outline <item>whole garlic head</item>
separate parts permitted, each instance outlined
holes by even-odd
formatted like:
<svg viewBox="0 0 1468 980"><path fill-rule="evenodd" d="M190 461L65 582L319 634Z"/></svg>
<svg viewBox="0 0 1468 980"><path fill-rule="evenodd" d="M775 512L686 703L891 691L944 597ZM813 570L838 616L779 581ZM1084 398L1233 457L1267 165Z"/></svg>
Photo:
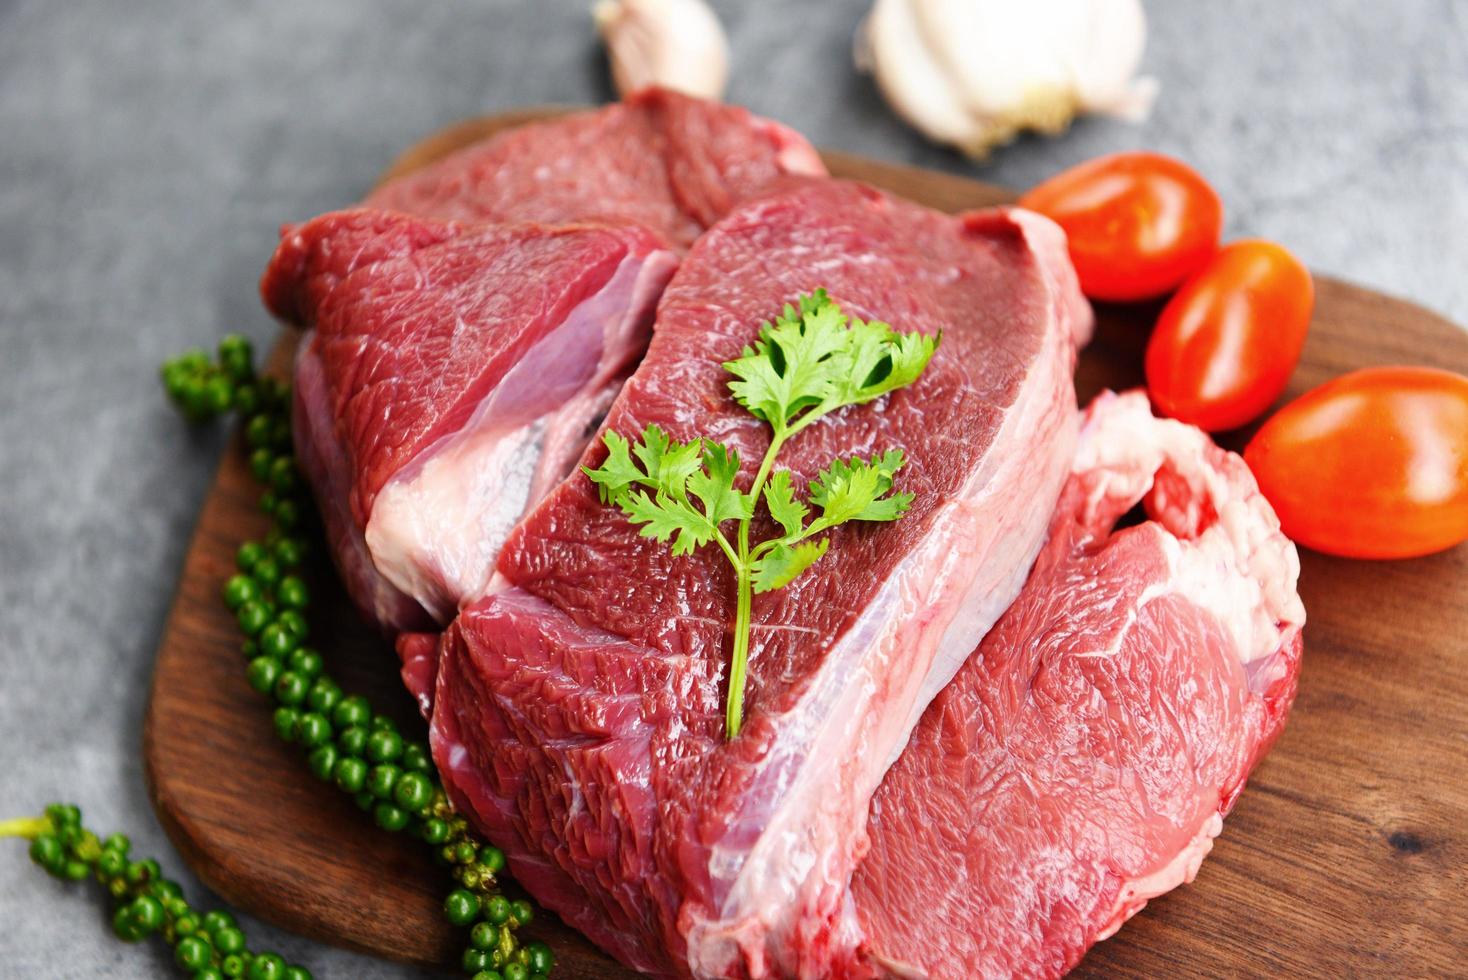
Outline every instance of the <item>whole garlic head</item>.
<svg viewBox="0 0 1468 980"><path fill-rule="evenodd" d="M885 97L898 113L931 138L980 157L1026 128L1056 134L1080 113L1097 112L1137 122L1146 117L1157 92L1155 79L1134 77L1145 45L1145 17L1139 0L876 0L857 38L857 65L873 72Z"/></svg>
<svg viewBox="0 0 1468 980"><path fill-rule="evenodd" d="M592 13L608 52L614 84L623 97L647 85L658 85L703 98L720 99L728 79L728 44L715 12L702 0L599 0Z"/></svg>

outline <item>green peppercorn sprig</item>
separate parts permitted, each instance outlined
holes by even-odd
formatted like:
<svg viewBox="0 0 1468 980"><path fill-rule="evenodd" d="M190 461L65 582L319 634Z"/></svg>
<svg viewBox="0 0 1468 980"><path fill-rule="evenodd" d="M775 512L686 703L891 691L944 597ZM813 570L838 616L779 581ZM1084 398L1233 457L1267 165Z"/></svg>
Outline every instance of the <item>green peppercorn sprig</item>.
<svg viewBox="0 0 1468 980"><path fill-rule="evenodd" d="M162 876L159 864L152 859L136 860L130 856L130 840L119 833L102 839L82 826L80 810L73 805L53 804L39 817L0 822L0 837L18 837L30 840L29 854L34 862L58 879L77 882L93 876L114 899L113 931L124 942L137 942L157 933L173 948L175 962L194 980L310 980L312 974L303 967L288 964L276 953L248 951L243 933L230 913L217 909L201 916L188 904L178 883Z"/></svg>
<svg viewBox="0 0 1468 980"><path fill-rule="evenodd" d="M251 473L266 486L259 503L273 524L263 539L242 543L236 555L237 572L224 583L222 597L246 637L242 647L249 685L276 703L273 719L278 736L301 747L311 773L345 792L385 830L410 833L434 848L437 861L450 867L458 887L447 896L443 910L451 923L470 930L462 965L474 980L528 980L547 977L555 959L543 942L521 943L515 933L533 918L533 907L523 899L511 901L498 890L506 859L501 851L475 838L464 819L455 814L440 783L426 742L404 738L391 718L374 711L365 696L347 694L326 671L321 653L307 645L309 590L299 570L309 550L302 526L310 509L291 446L287 388L270 378L256 379L248 341L229 336L220 343L218 364L193 351L163 367L166 390L188 417L201 421L232 409L242 413Z"/></svg>

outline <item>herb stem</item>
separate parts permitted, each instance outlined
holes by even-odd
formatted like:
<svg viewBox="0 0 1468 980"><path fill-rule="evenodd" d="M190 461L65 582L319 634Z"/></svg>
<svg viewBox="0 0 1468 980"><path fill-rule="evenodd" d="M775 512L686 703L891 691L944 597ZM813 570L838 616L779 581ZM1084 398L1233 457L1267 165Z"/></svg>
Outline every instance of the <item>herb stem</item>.
<svg viewBox="0 0 1468 980"><path fill-rule="evenodd" d="M51 833L53 828L50 820L45 817L24 817L0 821L0 838L9 837L15 837L33 840L43 834Z"/></svg>
<svg viewBox="0 0 1468 980"><path fill-rule="evenodd" d="M726 739L733 739L739 732L742 722L743 699L749 647L751 608L751 574L746 564L737 567L737 598L734 642L729 683L729 693L726 705Z"/></svg>

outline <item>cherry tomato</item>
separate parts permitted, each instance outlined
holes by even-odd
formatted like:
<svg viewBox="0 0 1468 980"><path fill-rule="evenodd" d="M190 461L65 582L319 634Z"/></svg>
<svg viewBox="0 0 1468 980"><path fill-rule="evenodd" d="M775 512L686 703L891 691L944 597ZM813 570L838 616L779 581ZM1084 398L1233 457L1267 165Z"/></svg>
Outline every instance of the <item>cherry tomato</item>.
<svg viewBox="0 0 1468 980"><path fill-rule="evenodd" d="M1240 427L1265 411L1283 392L1303 348L1313 305L1313 282L1307 269L1285 249L1267 241L1249 240L1228 244L1180 288L1164 308L1148 345L1145 365L1149 394L1161 413L1213 432Z"/></svg>
<svg viewBox="0 0 1468 980"><path fill-rule="evenodd" d="M1263 493L1277 511L1286 534L1303 544L1326 553L1361 558L1400 558L1430 554L1468 539L1468 377L1446 371L1417 367L1378 367L1356 371L1324 384L1284 407L1261 428L1244 453Z"/></svg>
<svg viewBox="0 0 1468 980"><path fill-rule="evenodd" d="M1216 193L1196 171L1176 159L1149 152L1127 152L1094 159L1061 173L1030 190L1020 199L1020 206L1035 210L1057 222L1067 232L1070 254L1085 295L1107 301L1134 301L1163 295L1201 268L1218 246L1222 223L1222 205Z"/></svg>

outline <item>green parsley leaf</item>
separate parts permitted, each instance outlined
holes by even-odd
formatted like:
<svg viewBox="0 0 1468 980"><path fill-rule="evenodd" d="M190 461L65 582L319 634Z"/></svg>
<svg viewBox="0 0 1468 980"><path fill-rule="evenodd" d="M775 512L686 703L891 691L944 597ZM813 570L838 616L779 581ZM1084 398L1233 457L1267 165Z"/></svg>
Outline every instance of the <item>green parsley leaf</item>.
<svg viewBox="0 0 1468 980"><path fill-rule="evenodd" d="M810 501L821 509L821 515L811 526L812 532L854 520L875 521L893 521L907 511L914 497L909 493L891 493L894 476L905 460L901 449L894 449L867 461L854 457L846 461L836 459L810 484Z"/></svg>
<svg viewBox="0 0 1468 980"><path fill-rule="evenodd" d="M734 490L733 483L738 474L740 462L737 451L729 450L721 444L706 441L702 461L702 468L695 471L687 480L688 491L702 503L704 513L711 524L716 526L726 520L746 520L752 517L754 502L751 495Z"/></svg>
<svg viewBox="0 0 1468 980"><path fill-rule="evenodd" d="M755 593L766 593L786 586L825 554L829 545L829 538L823 538L818 541L804 541L792 547L782 543L776 543L762 555L751 562L751 584Z"/></svg>
<svg viewBox="0 0 1468 980"><path fill-rule="evenodd" d="M635 484L648 483L645 474L630 457L628 440L610 429L603 435L604 442L609 451L607 458L599 468L582 467L583 471L597 486L599 495L603 504L612 504L629 487Z"/></svg>
<svg viewBox="0 0 1468 980"><path fill-rule="evenodd" d="M675 499L660 491L653 495L639 490L623 494L616 502L632 524L641 525L641 535L664 543L673 537L672 554L678 556L690 554L698 547L712 541L716 528L704 515L697 512L688 502Z"/></svg>
<svg viewBox="0 0 1468 980"><path fill-rule="evenodd" d="M792 538L800 534L804 526L805 519L810 509L803 503L795 499L791 483L791 473L787 470L775 470L770 476L764 491L764 500L771 516L783 529L787 538Z"/></svg>

